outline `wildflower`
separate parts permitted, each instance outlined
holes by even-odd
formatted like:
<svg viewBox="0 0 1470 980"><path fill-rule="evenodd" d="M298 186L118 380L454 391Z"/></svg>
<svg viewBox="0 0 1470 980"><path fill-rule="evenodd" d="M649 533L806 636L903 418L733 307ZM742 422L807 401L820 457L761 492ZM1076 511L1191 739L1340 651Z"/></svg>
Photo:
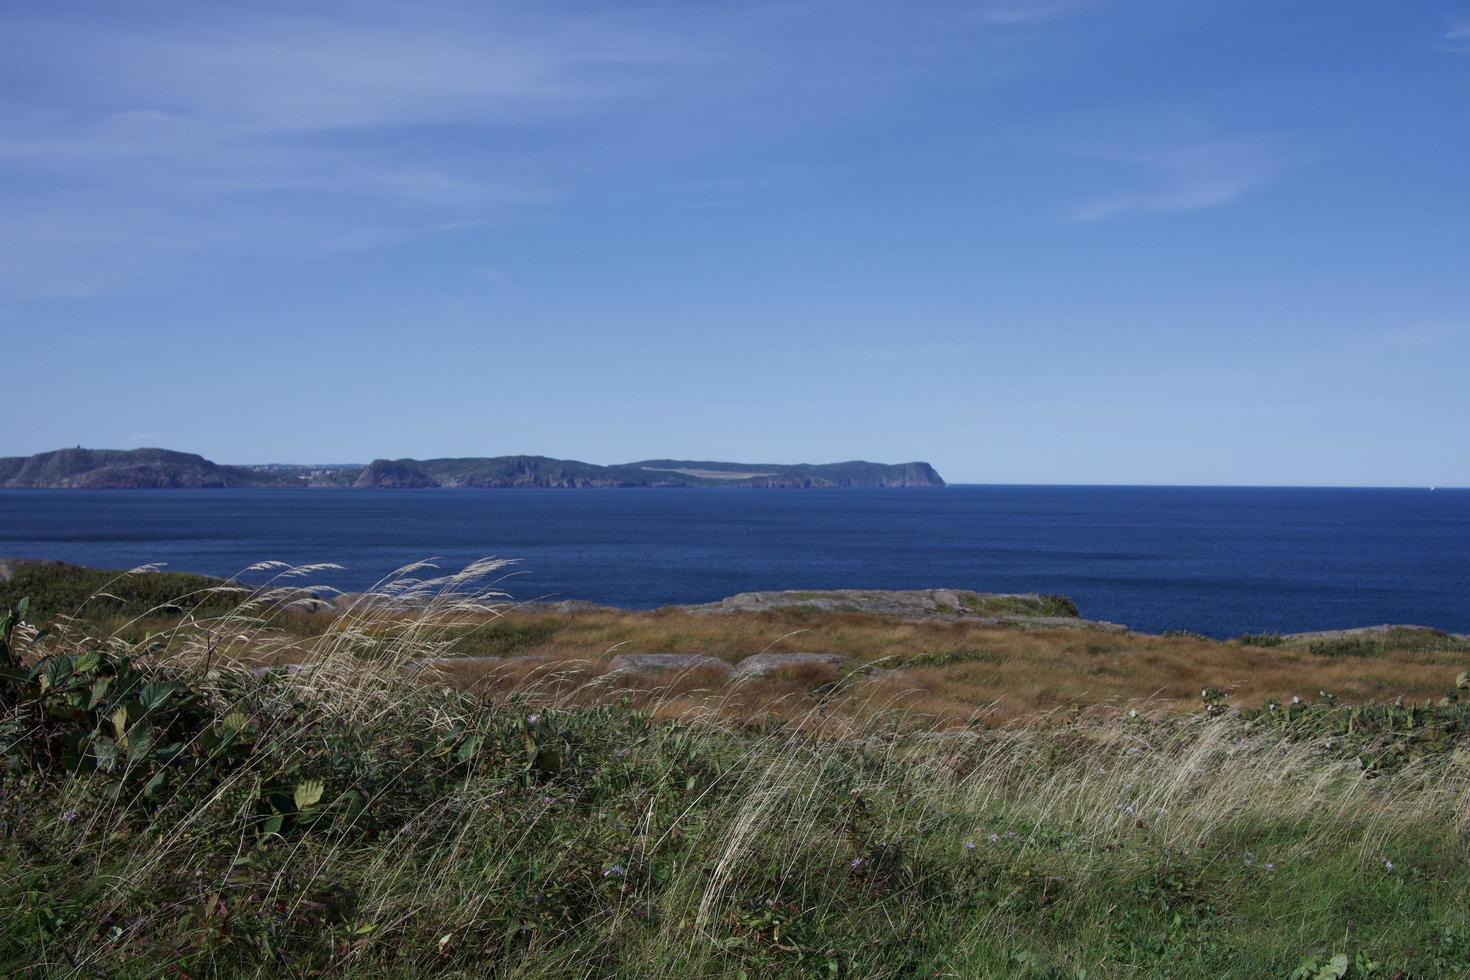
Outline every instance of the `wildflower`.
<svg viewBox="0 0 1470 980"><path fill-rule="evenodd" d="M988 842L995 843L999 842L1001 838L999 834L995 833L990 833L986 838Z"/></svg>
<svg viewBox="0 0 1470 980"><path fill-rule="evenodd" d="M605 879L614 875L621 876L625 875L626 870L621 864L614 864L603 871L602 875Z"/></svg>
<svg viewBox="0 0 1470 980"><path fill-rule="evenodd" d="M1244 862L1247 867L1253 867L1255 863L1255 859L1253 853L1247 850L1243 852L1243 858Z"/></svg>
<svg viewBox="0 0 1470 980"><path fill-rule="evenodd" d="M964 842L964 847L966 851L971 851L975 850L976 846L975 842L969 841Z"/></svg>
<svg viewBox="0 0 1470 980"><path fill-rule="evenodd" d="M1387 872L1391 872L1394 870L1395 866L1393 862L1388 859L1384 859L1383 864Z"/></svg>
<svg viewBox="0 0 1470 980"><path fill-rule="evenodd" d="M59 819L62 823L69 824L74 823L78 818L78 814L77 809L70 808L61 814Z"/></svg>
<svg viewBox="0 0 1470 980"><path fill-rule="evenodd" d="M866 859L861 857L857 857L850 860L849 867L852 870L856 870L862 867L866 863Z"/></svg>
<svg viewBox="0 0 1470 980"><path fill-rule="evenodd" d="M1274 871L1277 866L1273 863L1266 863L1263 868L1268 871Z"/></svg>
<svg viewBox="0 0 1470 980"><path fill-rule="evenodd" d="M614 756L620 759L626 757L628 754L628 750L622 748L615 750Z"/></svg>
<svg viewBox="0 0 1470 980"><path fill-rule="evenodd" d="M539 713L533 713L527 717L527 723L533 725L539 721L540 717Z"/></svg>

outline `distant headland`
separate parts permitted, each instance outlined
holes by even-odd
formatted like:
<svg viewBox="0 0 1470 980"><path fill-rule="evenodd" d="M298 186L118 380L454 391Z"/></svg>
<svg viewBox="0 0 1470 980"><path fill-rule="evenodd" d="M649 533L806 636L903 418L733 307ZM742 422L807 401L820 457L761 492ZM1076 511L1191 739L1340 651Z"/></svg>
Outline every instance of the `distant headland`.
<svg viewBox="0 0 1470 980"><path fill-rule="evenodd" d="M61 489L165 489L338 487L366 489L712 487L775 488L942 487L946 483L928 462L886 464L858 461L821 464L761 464L661 459L610 465L526 455L427 459L379 459L367 464L296 465L292 464L222 465L195 454L162 449L98 450L76 447L21 457L0 457L0 488Z"/></svg>

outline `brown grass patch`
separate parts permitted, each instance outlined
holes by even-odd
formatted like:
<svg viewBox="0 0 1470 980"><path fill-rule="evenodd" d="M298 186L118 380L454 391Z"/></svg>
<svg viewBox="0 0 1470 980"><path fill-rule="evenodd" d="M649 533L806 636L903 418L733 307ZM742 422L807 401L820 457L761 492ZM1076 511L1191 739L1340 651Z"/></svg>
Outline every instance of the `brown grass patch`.
<svg viewBox="0 0 1470 980"><path fill-rule="evenodd" d="M661 716L694 714L742 724L780 719L865 718L894 714L922 724L1004 724L1050 714L1147 705L1154 711L1197 706L1202 688L1228 690L1232 704L1251 707L1270 699L1310 698L1325 690L1346 700L1421 699L1440 697L1470 656L1450 651L1392 651L1373 657L1331 658L1283 647L1261 648L1187 638L1065 630L1019 631L955 622L904 622L863 614L792 611L715 615L662 610L646 612L509 613L498 619L460 616L454 630L454 653L465 658L436 664L432 677L485 694L518 694L578 704L624 698ZM770 677L734 682L719 671L607 675L607 664L616 653L695 653L735 662L758 652L832 652L853 658L839 669L815 664L787 668Z"/></svg>

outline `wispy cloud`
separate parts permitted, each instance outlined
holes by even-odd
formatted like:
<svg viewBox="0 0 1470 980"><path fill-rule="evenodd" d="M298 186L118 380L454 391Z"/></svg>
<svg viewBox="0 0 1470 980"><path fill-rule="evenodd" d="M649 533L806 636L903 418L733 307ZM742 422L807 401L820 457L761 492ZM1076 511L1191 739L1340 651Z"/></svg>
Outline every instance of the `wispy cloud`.
<svg viewBox="0 0 1470 980"><path fill-rule="evenodd" d="M1470 53L1470 19L1455 19L1450 24L1443 35L1443 41L1451 50L1463 53Z"/></svg>
<svg viewBox="0 0 1470 980"><path fill-rule="evenodd" d="M79 31L67 23L14 19L7 23L9 69L24 80L0 106L0 284L43 295L85 293L203 254L241 256L367 247L477 220L509 207L557 200L556 173L570 158L556 147L572 120L595 126L615 109L651 99L718 58L701 41L627 17L589 14L577 18L407 17L370 26L297 17L213 18L184 14L150 25L125 18Z"/></svg>
<svg viewBox="0 0 1470 980"><path fill-rule="evenodd" d="M1123 182L1123 187L1103 193L1075 205L1068 214L1071 221L1092 222L1127 216L1212 209L1233 203L1273 179L1282 167L1282 157L1270 141L1257 138L1231 138L1206 140L1155 150L1092 149L1080 152L1095 161L1098 181Z"/></svg>
<svg viewBox="0 0 1470 980"><path fill-rule="evenodd" d="M659 199L671 209L730 207L766 191L773 182L812 179L805 162L742 169L740 145L771 145L787 130L807 139L823 125L894 103L946 64L971 66L987 39L1014 38L1013 26L1050 24L1097 0L954 0L915 17L911 10L819 0L766 0L740 5L528 5L510 2L351 5L231 4L162 0L127 12L108 5L67 13L45 7L0 10L0 296L75 296L188 275L200 267L374 249L502 223L531 207L579 206L598 192L618 201ZM1098 205L1101 211L1146 208L1141 201ZM1007 55L1031 70L1031 48Z"/></svg>

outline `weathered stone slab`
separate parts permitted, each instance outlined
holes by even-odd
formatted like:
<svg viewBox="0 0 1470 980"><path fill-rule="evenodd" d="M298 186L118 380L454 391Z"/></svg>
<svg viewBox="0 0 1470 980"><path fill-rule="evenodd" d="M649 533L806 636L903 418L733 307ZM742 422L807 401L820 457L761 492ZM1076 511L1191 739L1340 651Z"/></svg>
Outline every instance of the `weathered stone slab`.
<svg viewBox="0 0 1470 980"><path fill-rule="evenodd" d="M782 669L809 665L830 666L839 666L852 658L842 655L822 653L763 653L744 658L735 665L731 676L740 679L766 677Z"/></svg>
<svg viewBox="0 0 1470 980"><path fill-rule="evenodd" d="M404 670L412 673L428 670L452 667L456 665L471 665L485 667L510 667L548 664L549 658L538 656L520 656L514 657L484 656L482 657L441 657L410 660L404 663Z"/></svg>
<svg viewBox="0 0 1470 980"><path fill-rule="evenodd" d="M609 673L654 672L684 672L698 670L712 670L724 673L730 671L730 665L725 661L712 656L691 654L634 654L616 655L609 664Z"/></svg>

